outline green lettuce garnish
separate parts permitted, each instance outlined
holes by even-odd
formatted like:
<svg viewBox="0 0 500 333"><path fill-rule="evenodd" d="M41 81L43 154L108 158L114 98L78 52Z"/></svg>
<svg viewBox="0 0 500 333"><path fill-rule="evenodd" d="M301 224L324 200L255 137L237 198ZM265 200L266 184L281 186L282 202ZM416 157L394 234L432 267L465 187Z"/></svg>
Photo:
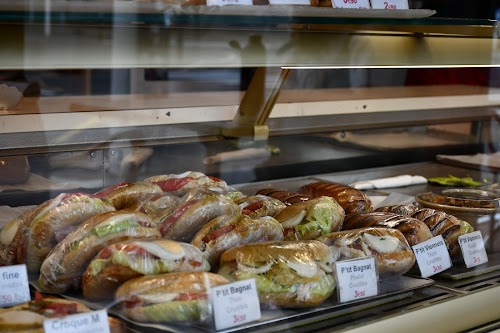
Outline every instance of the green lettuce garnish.
<svg viewBox="0 0 500 333"><path fill-rule="evenodd" d="M462 178L456 177L452 175L447 176L449 177L440 177L430 178L429 177L428 182L435 183L442 185L449 186L457 186L466 187L477 186L483 184L480 182L475 181L470 177L466 177Z"/></svg>
<svg viewBox="0 0 500 333"><path fill-rule="evenodd" d="M303 235L309 230L312 230L320 228L322 236L331 232L332 224L332 215L333 217L332 209L335 205L332 198L328 197L323 197L321 201L315 204L310 210L308 214L305 219L310 222L300 225L296 225L295 228L298 231Z"/></svg>

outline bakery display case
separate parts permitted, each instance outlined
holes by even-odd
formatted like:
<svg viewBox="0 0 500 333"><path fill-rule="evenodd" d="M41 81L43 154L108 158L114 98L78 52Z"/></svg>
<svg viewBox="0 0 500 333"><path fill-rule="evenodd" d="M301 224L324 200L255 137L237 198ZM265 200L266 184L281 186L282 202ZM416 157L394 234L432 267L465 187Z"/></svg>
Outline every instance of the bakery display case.
<svg viewBox="0 0 500 333"><path fill-rule="evenodd" d="M496 20L437 17L433 8L387 10L333 8L298 5L211 6L155 1L0 1L0 209L0 247L2 268L21 263L27 266L32 290L80 302L93 311L104 309L123 322L119 329L134 332L219 331L258 332L281 331L394 331L411 330L487 332L500 327L500 312L495 301L500 296L499 159L500 54L497 46L498 24ZM291 303L265 294L276 303L267 304L260 291L261 319L219 329L204 304L179 311L166 306L149 315L137 304L156 297L140 295L126 300L133 310L121 311L103 292L119 288L106 280L93 281L95 289L72 287L107 265L111 255L135 267L145 258L130 259L131 244L162 257L156 245L139 244L144 238L178 240L186 257L157 265L153 272L130 273L142 283L171 288L158 298L166 299L186 287L182 295L191 295L204 274L178 271L212 271L203 278L214 286L251 276L261 287L265 280L255 265L239 273L244 251L226 247L206 262L193 254L220 236L200 229L222 215L235 216L254 203L242 201L270 187L307 196L303 201L312 202L322 196L308 191L313 183L340 184L348 197L336 197L329 219L339 218L335 232L351 223L353 215L341 200L369 203L361 211L396 205L442 210L452 227L440 233L432 222L418 221L430 237L443 236L453 260L451 268L424 278L414 261L412 238L386 219L363 227L385 227L394 232L402 243L390 251L408 246L413 261L396 277L378 279L378 295L344 303L339 301L330 263L314 250L305 243L328 233L303 238L310 230L279 216L288 204L275 201L274 220L242 218L247 224L260 223L254 230L280 229L272 239L270 231L248 242L274 262L283 261L273 283L294 274L310 283ZM114 238L97 227L101 223L116 223L126 200L112 194L131 185L142 187L132 191L161 195L163 206L154 218L136 202L137 212L127 214L127 235ZM480 230L489 261L468 269L461 257L455 233L465 235L473 230ZM303 241L290 257L313 261L314 274L308 276L297 263L287 267L277 244L261 251L261 241ZM218 211L201 215L185 230L173 227L187 210L198 206ZM60 218L40 219L63 203L70 217L64 228L51 223ZM374 257L387 250L364 232L351 236L365 239ZM55 283L64 264L72 267L71 278ZM314 303L309 297L309 289L326 297ZM236 229L236 222L222 221L226 233ZM86 255L63 257L84 245ZM119 294L138 287L123 281ZM85 236L106 234L89 246ZM62 244L75 233L81 237L70 246ZM161 282L154 279L167 266L169 273ZM47 245L36 251L25 247L30 243ZM185 184L194 180L201 185L184 191ZM33 231L36 227L52 235L46 237ZM378 274L383 273L384 262L378 261ZM264 270L269 278L278 268ZM225 277L215 275L218 264ZM207 300L187 297L186 302Z"/></svg>

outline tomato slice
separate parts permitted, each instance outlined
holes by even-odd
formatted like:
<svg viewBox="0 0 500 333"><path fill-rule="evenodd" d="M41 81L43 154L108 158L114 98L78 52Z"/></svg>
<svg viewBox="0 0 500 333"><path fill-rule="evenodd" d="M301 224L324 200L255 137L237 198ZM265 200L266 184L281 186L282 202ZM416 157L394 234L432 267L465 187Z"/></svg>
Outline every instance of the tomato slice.
<svg viewBox="0 0 500 333"><path fill-rule="evenodd" d="M212 176L207 176L207 177L216 182L223 183L225 183L225 181L219 178Z"/></svg>
<svg viewBox="0 0 500 333"><path fill-rule="evenodd" d="M174 299L174 301L187 301L194 300L207 299L208 297L209 296L205 293L183 293L185 294L181 294Z"/></svg>
<svg viewBox="0 0 500 333"><path fill-rule="evenodd" d="M166 233L180 217L186 210L197 202L197 200L191 200L187 202L182 206L175 211L165 222L162 226L161 225L160 231L162 235L165 235Z"/></svg>
<svg viewBox="0 0 500 333"><path fill-rule="evenodd" d="M234 224L230 224L232 225L227 225L220 228L211 233L206 235L202 240L203 242L207 243L213 240L214 240L222 235L227 233L231 231L236 228L236 225Z"/></svg>
<svg viewBox="0 0 500 333"><path fill-rule="evenodd" d="M187 184L188 183L194 180L194 178L192 177L187 177L183 178L170 178L166 180L157 182L154 182L165 192L170 192L175 191L181 188Z"/></svg>
<svg viewBox="0 0 500 333"><path fill-rule="evenodd" d="M242 210L242 214L248 215L259 209L263 207L264 203L264 201L260 201L251 204L247 206Z"/></svg>
<svg viewBox="0 0 500 333"><path fill-rule="evenodd" d="M39 291L35 291L35 301L43 301L44 297L43 296Z"/></svg>
<svg viewBox="0 0 500 333"><path fill-rule="evenodd" d="M120 188L129 186L133 183L128 182L124 182L112 186L102 190L102 191L96 193L95 195L100 198L101 198Z"/></svg>
<svg viewBox="0 0 500 333"><path fill-rule="evenodd" d="M55 310L54 316L64 316L69 314L73 314L77 312L77 304L75 303L47 303L44 308L47 309L51 309Z"/></svg>

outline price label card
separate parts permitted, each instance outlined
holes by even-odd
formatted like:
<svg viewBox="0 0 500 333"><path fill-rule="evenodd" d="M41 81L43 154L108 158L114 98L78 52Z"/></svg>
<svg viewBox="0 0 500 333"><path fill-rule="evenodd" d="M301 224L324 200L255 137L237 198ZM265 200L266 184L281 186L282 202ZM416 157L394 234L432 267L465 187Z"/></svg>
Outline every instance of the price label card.
<svg viewBox="0 0 500 333"><path fill-rule="evenodd" d="M43 322L44 333L64 333L68 332L77 333L110 333L108 318L106 310L100 310L98 311L89 312L78 314L76 314L58 318L48 319Z"/></svg>
<svg viewBox="0 0 500 333"><path fill-rule="evenodd" d="M246 323L257 320L261 318L260 304L256 286L255 279L250 279L211 288L211 292L216 330L219 330L240 325Z"/></svg>
<svg viewBox="0 0 500 333"><path fill-rule="evenodd" d="M461 249L466 267L469 268L488 262L488 259L481 233L480 230L472 233L460 236L458 238Z"/></svg>
<svg viewBox="0 0 500 333"><path fill-rule="evenodd" d="M378 295L378 279L375 261L374 257L369 257L367 258L357 259L335 262L335 269L338 293L340 302L347 302L360 299L367 297Z"/></svg>
<svg viewBox="0 0 500 333"><path fill-rule="evenodd" d="M429 277L445 270L452 266L451 259L444 241L441 235L439 235L412 247L415 254L416 258L422 277Z"/></svg>
<svg viewBox="0 0 500 333"><path fill-rule="evenodd" d="M363 9L367 9L371 8L369 0L333 0L334 6L334 7L341 8L348 8Z"/></svg>
<svg viewBox="0 0 500 333"><path fill-rule="evenodd" d="M207 0L207 6L216 6L235 5L253 5L253 0Z"/></svg>
<svg viewBox="0 0 500 333"><path fill-rule="evenodd" d="M0 267L0 307L6 307L27 302L31 300L30 294L28 277L26 265L17 265L2 267Z"/></svg>
<svg viewBox="0 0 500 333"><path fill-rule="evenodd" d="M373 9L409 9L408 0L371 0L371 4Z"/></svg>

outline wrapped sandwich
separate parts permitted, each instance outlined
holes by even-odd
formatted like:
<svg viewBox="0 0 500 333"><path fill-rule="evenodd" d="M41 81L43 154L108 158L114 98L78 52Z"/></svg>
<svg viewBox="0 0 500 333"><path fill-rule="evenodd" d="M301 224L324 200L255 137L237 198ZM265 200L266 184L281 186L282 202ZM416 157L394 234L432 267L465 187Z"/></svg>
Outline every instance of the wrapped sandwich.
<svg viewBox="0 0 500 333"><path fill-rule="evenodd" d="M221 257L219 273L232 281L246 280L252 278L256 279L257 288L261 304L266 307L312 307L320 304L331 296L335 288L335 281L332 273L333 267L333 259L328 246L318 241L312 240L310 241L281 241L254 243L238 246L230 249L223 253Z"/></svg>
<svg viewBox="0 0 500 333"><path fill-rule="evenodd" d="M405 273L415 264L415 256L409 245L401 232L395 229L381 228L365 228L331 233L317 239L329 246L335 261L354 259L371 256L374 256L376 261L379 275L381 278L389 276L397 276Z"/></svg>
<svg viewBox="0 0 500 333"><path fill-rule="evenodd" d="M160 239L162 240L139 240L114 243L102 249L90 263L84 273L82 279L82 292L85 297L92 300L100 300L112 298L117 288L126 281L139 276L186 271L210 271L210 266L199 249L190 244Z"/></svg>

